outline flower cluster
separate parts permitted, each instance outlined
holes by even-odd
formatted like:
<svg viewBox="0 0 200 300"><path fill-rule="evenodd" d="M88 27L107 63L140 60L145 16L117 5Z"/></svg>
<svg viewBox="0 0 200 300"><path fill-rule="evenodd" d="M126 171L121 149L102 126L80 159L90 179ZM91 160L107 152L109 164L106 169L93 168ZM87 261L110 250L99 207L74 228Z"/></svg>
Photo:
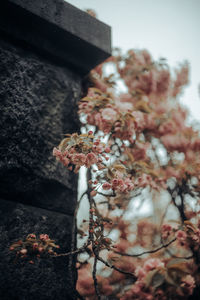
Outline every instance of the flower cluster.
<svg viewBox="0 0 200 300"><path fill-rule="evenodd" d="M66 138L62 140L58 148L53 148L53 155L65 166L70 170L75 166L74 172L77 173L82 165L86 167L89 168L95 163L99 169L105 168L103 167L101 154L104 152L108 153L110 151L108 147L105 146L105 144L101 143L99 139L95 139L92 131L89 131L88 134L82 134L78 135L77 133L71 134L73 135L67 134Z"/></svg>
<svg viewBox="0 0 200 300"><path fill-rule="evenodd" d="M184 299L192 294L195 287L195 283L194 279L191 275L187 274L188 270L183 271L181 264L176 265L171 263L169 264L163 262L159 259L155 258L152 258L145 261L143 266L138 267L136 270L137 280L135 284L129 289L121 299L125 300L138 299L147 299L151 300L155 299L159 299L161 300L173 297L173 295L177 295L180 299ZM173 273L175 270L179 275L175 277Z"/></svg>
<svg viewBox="0 0 200 300"><path fill-rule="evenodd" d="M38 239L36 235L32 233L33 234L28 234L25 240L20 240L12 244L9 249L14 252L15 252L16 256L20 258L26 258L28 259L30 263L34 263L33 260L35 257L39 257L47 255L57 255L57 253L53 250L59 248L59 246L55 244L55 241L50 239L48 235L46 234L40 234Z"/></svg>

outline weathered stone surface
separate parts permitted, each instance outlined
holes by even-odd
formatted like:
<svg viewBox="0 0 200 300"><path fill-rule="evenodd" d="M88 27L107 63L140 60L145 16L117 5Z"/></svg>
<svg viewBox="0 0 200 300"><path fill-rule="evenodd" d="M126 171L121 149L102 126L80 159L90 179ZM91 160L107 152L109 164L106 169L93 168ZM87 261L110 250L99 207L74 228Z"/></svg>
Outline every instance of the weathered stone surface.
<svg viewBox="0 0 200 300"><path fill-rule="evenodd" d="M78 130L77 111L77 103L80 93L80 77L63 68L59 67L39 58L33 53L25 51L19 47L12 46L4 41L0 41L0 83L1 81L0 94L1 103L0 110L0 134L1 138L0 151L0 195L6 199L17 201L70 214L73 214L76 195L76 190L77 176L69 172L56 161L52 154L53 147L57 145L65 133L71 133Z"/></svg>
<svg viewBox="0 0 200 300"><path fill-rule="evenodd" d="M76 70L80 74L87 74L93 68L111 55L111 27L92 17L88 14L67 3L63 0L6 0L0 0L0 29L16 39L32 46L42 54L49 55L61 63Z"/></svg>
<svg viewBox="0 0 200 300"><path fill-rule="evenodd" d="M71 232L68 230L72 228L73 217L58 213L54 213L49 211L0 199L0 271L0 283L1 281L0 296L0 300L35 300L76 299L73 293L73 286L75 283L75 275L74 270L69 268L69 259L66 257L36 259L35 264L26 263L21 260L15 261L15 256L13 252L9 251L10 244L18 240L25 238L27 234L32 233L38 234L43 233L48 233L51 238L55 239L56 243L60 245L60 252L63 253L70 251Z"/></svg>

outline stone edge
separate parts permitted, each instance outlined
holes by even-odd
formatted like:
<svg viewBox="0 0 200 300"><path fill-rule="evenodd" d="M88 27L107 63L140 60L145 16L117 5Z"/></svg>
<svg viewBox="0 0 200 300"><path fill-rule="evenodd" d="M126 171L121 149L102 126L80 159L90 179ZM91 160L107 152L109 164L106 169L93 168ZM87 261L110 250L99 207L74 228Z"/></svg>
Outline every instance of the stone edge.
<svg viewBox="0 0 200 300"><path fill-rule="evenodd" d="M93 68L111 55L111 27L101 22L84 12L62 0L26 0L0 0L0 30L3 35L5 34L14 39L18 42L27 44L40 53L53 60L74 70L81 75L86 75Z"/></svg>

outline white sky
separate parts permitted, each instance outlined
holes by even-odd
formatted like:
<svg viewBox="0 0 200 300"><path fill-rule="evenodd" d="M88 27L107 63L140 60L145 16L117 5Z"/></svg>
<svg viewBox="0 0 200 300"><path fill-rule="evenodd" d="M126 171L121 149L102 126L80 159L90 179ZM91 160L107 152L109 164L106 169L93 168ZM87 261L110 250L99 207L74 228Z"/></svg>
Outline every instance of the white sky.
<svg viewBox="0 0 200 300"><path fill-rule="evenodd" d="M198 93L198 85L200 82L200 61L199 57L200 51L200 0L110 0L68 0L67 2L83 10L90 8L96 11L98 18L112 27L112 43L113 47L120 47L125 51L131 48L137 48L141 49L145 48L150 51L154 59L161 57L166 58L171 67L175 67L177 63L188 59L190 66L190 86L186 89L184 94L181 99L184 104L191 110L193 118L200 120L200 97Z"/></svg>

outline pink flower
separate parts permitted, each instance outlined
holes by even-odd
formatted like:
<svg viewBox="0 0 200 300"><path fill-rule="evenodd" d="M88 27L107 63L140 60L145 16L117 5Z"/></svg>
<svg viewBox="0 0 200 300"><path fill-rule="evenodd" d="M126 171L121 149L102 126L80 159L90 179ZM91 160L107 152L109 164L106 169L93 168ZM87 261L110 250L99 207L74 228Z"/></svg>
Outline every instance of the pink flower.
<svg viewBox="0 0 200 300"><path fill-rule="evenodd" d="M115 189L119 189L120 185L122 188L123 184L123 180L121 179L114 178L112 181L112 188Z"/></svg>
<svg viewBox="0 0 200 300"><path fill-rule="evenodd" d="M147 187L145 186L150 185L152 184L152 180L151 176L143 173L140 177L137 178L136 184L140 187Z"/></svg>
<svg viewBox="0 0 200 300"><path fill-rule="evenodd" d="M174 132L175 134L177 129L175 124L172 120L168 120L162 124L159 128L159 133L163 135L164 133L165 135L171 133L173 134Z"/></svg>
<svg viewBox="0 0 200 300"><path fill-rule="evenodd" d="M20 253L24 255L27 253L27 249L24 249L20 250Z"/></svg>
<svg viewBox="0 0 200 300"><path fill-rule="evenodd" d="M146 269L145 271L144 268L143 268L140 266L136 268L135 273L139 280L140 280L145 277L146 273Z"/></svg>
<svg viewBox="0 0 200 300"><path fill-rule="evenodd" d="M104 151L107 153L110 153L111 149L108 147L106 147Z"/></svg>
<svg viewBox="0 0 200 300"><path fill-rule="evenodd" d="M113 291L113 287L109 284L109 281L104 280L102 287L102 289L103 295L107 296L111 295Z"/></svg>
<svg viewBox="0 0 200 300"><path fill-rule="evenodd" d="M151 131L153 131L157 130L157 122L156 122L154 114L146 114L145 117L146 126L145 128Z"/></svg>
<svg viewBox="0 0 200 300"><path fill-rule="evenodd" d="M172 119L176 124L179 128L180 129L182 130L186 128L185 124L185 120L187 116L187 112L186 109L184 109L180 107L177 109L170 113L172 114Z"/></svg>
<svg viewBox="0 0 200 300"><path fill-rule="evenodd" d="M106 183L103 184L102 187L104 190L108 190L111 189L112 185L111 187L111 184L110 184L106 182Z"/></svg>
<svg viewBox="0 0 200 300"><path fill-rule="evenodd" d="M97 141L93 143L95 144L94 145L92 150L96 153L102 153L103 151L103 145Z"/></svg>
<svg viewBox="0 0 200 300"><path fill-rule="evenodd" d="M178 230L176 233L176 237L180 245L182 246L186 244L187 236L186 232L181 230Z"/></svg>
<svg viewBox="0 0 200 300"><path fill-rule="evenodd" d="M127 112L133 110L133 104L129 102L126 102L122 101L124 102L118 101L116 101L116 105L118 109L122 112Z"/></svg>
<svg viewBox="0 0 200 300"><path fill-rule="evenodd" d="M97 191L96 190L92 190L90 193L91 197L93 197L97 195Z"/></svg>
<svg viewBox="0 0 200 300"><path fill-rule="evenodd" d="M200 138L195 138L191 143L191 149L194 151L200 151Z"/></svg>
<svg viewBox="0 0 200 300"><path fill-rule="evenodd" d="M132 144L133 142L133 137L135 133L135 121L131 118L127 118L125 123L122 127L121 122L117 121L114 125L114 132L113 137L117 137L123 140L129 140Z"/></svg>
<svg viewBox="0 0 200 300"><path fill-rule="evenodd" d="M154 298L151 294L147 294L147 292L145 298L147 300L153 300Z"/></svg>
<svg viewBox="0 0 200 300"><path fill-rule="evenodd" d="M163 239L167 239L171 233L172 231L172 226L169 224L164 224L162 227L161 233L162 231L162 237Z"/></svg>
<svg viewBox="0 0 200 300"><path fill-rule="evenodd" d="M92 153L88 153L86 157L86 161L85 164L88 169L92 164L94 164L98 162L98 158L95 154L91 152Z"/></svg>
<svg viewBox="0 0 200 300"><path fill-rule="evenodd" d="M131 152L134 158L134 160L145 160L147 159L147 155L146 155L148 147L149 149L149 144L147 143L142 143L138 142L134 145L136 146L132 149L132 152Z"/></svg>
<svg viewBox="0 0 200 300"><path fill-rule="evenodd" d="M120 239L120 240L116 246L117 251L122 252L126 252L127 250L130 246L130 242L124 239Z"/></svg>
<svg viewBox="0 0 200 300"><path fill-rule="evenodd" d="M33 250L36 250L38 247L38 243L34 243L33 246Z"/></svg>
<svg viewBox="0 0 200 300"><path fill-rule="evenodd" d="M68 158L64 157L62 160L64 166L68 166L70 162Z"/></svg>
<svg viewBox="0 0 200 300"><path fill-rule="evenodd" d="M156 86L156 91L158 95L166 95L168 93L170 86L170 75L169 70L163 69L158 73L158 76Z"/></svg>
<svg viewBox="0 0 200 300"><path fill-rule="evenodd" d="M168 151L173 151L186 152L188 150L189 142L189 141L185 136L177 134L176 135L172 134L168 134L161 137L161 140Z"/></svg>
<svg viewBox="0 0 200 300"><path fill-rule="evenodd" d="M143 113L140 111L135 111L133 112L132 113L133 117L134 117L136 129L140 131L141 131L145 128L146 124L144 117L144 113Z"/></svg>
<svg viewBox="0 0 200 300"><path fill-rule="evenodd" d="M40 253L44 251L44 248L43 247L39 247L38 250Z"/></svg>
<svg viewBox="0 0 200 300"><path fill-rule="evenodd" d="M180 170L178 170L170 166L169 165L166 169L166 176L169 177L174 177L178 179L181 177L181 173Z"/></svg>
<svg viewBox="0 0 200 300"><path fill-rule="evenodd" d="M96 125L95 122L95 115L94 114L90 114L90 112L88 112L89 114L87 116L87 123L91 125Z"/></svg>
<svg viewBox="0 0 200 300"><path fill-rule="evenodd" d="M59 158L62 157L62 154L60 150L58 150L55 146L53 149L53 156L55 156Z"/></svg>
<svg viewBox="0 0 200 300"><path fill-rule="evenodd" d="M126 178L124 181L124 183L126 186L125 192L126 191L130 191L134 189L134 185L130 178Z"/></svg>
<svg viewBox="0 0 200 300"><path fill-rule="evenodd" d="M157 114L161 115L168 112L171 108L169 103L163 102L159 102L158 104L157 102L154 108L154 110Z"/></svg>
<svg viewBox="0 0 200 300"><path fill-rule="evenodd" d="M96 97L96 95L93 89L91 88L89 88L88 91L87 97L94 98Z"/></svg>
<svg viewBox="0 0 200 300"><path fill-rule="evenodd" d="M81 295L86 296L84 297L90 296L95 294L95 290L92 277L91 276L91 275L87 269L83 268L83 269L78 270L78 274L77 289Z"/></svg>
<svg viewBox="0 0 200 300"><path fill-rule="evenodd" d="M151 259L149 259L145 262L143 267L146 272L147 270L147 272L151 270L160 268L164 268L164 263L159 260L161 259L153 258Z"/></svg>
<svg viewBox="0 0 200 300"><path fill-rule="evenodd" d="M86 155L82 153L77 153L79 154L75 154L72 156L72 160L73 164L80 166L83 166L85 164L86 160Z"/></svg>
<svg viewBox="0 0 200 300"><path fill-rule="evenodd" d="M181 286L183 289L184 293L186 293L188 295L192 295L193 291L193 290L195 287L195 282L194 278L190 275L185 276L187 277L182 278L181 282L182 280Z"/></svg>
<svg viewBox="0 0 200 300"><path fill-rule="evenodd" d="M177 239L181 240L185 240L187 238L187 234L183 231L182 230L178 230L176 234Z"/></svg>
<svg viewBox="0 0 200 300"><path fill-rule="evenodd" d="M139 284L137 283L135 284L134 284L131 290L133 293L133 294L137 294L136 295L141 293L141 288L143 287Z"/></svg>
<svg viewBox="0 0 200 300"><path fill-rule="evenodd" d="M27 238L36 239L36 235L34 234L29 234Z"/></svg>
<svg viewBox="0 0 200 300"><path fill-rule="evenodd" d="M112 119L110 114L110 118L109 120L109 115L105 115L106 118L104 118L103 111L104 111L103 109L101 113L96 113L94 117L94 122L95 120L94 124L98 127L99 127L99 129L105 133L109 133L112 127L112 123L111 121ZM109 108L104 109L106 110L110 110L115 112L115 111Z"/></svg>
<svg viewBox="0 0 200 300"><path fill-rule="evenodd" d="M46 234L40 234L40 237L39 235L40 240L45 241L49 240L49 236Z"/></svg>
<svg viewBox="0 0 200 300"><path fill-rule="evenodd" d="M113 123L116 119L117 115L117 113L114 109L110 108L106 108L102 110L101 113L103 119L107 121L112 121Z"/></svg>

